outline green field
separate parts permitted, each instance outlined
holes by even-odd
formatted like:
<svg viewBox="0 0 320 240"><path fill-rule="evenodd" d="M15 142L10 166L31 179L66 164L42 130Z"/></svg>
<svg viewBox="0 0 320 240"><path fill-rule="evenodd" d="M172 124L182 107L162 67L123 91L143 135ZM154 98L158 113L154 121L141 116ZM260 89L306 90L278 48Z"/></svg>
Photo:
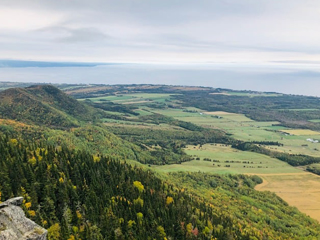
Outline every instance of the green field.
<svg viewBox="0 0 320 240"><path fill-rule="evenodd" d="M320 144L306 139L320 140L320 133L308 130L291 129L280 125L278 121L255 121L243 114L220 111L207 111L194 107L184 107L169 94L154 94L136 93L134 94L122 94L90 99L95 102L106 100L121 104L132 104L138 109L133 109L140 116L129 116L125 114L120 114L131 121L105 120L106 126L115 126L143 128L148 128L160 130L168 130L172 129L183 130L181 128L166 124L145 124L138 121L139 117L154 114L161 114L181 121L188 122L207 128L221 130L233 138L243 141L271 141L280 143L284 146L263 146L268 149L291 154L302 154L316 157L320 157ZM150 165L152 169L165 176L170 172L184 171L189 172L200 172L224 174L256 174L263 178L263 184L257 186L257 190L266 190L274 192L281 197L291 205L295 206L300 210L320 221L320 193L317 189L320 185L320 177L303 171L306 167L295 168L284 162L268 156L248 151L241 151L226 145L208 143L201 146L188 145L183 151L195 159L180 164ZM225 92L220 94L228 95L254 97L265 96L273 97L282 95L281 94L248 92ZM282 111L308 112L317 110L310 107L304 109L292 107ZM320 122L316 115L312 117L316 119L308 121L315 123ZM217 95L221 93L211 93ZM152 103L156 103L153 108Z"/></svg>
<svg viewBox="0 0 320 240"><path fill-rule="evenodd" d="M154 124L140 122L130 121L121 120L113 119L105 118L101 120L105 121L103 122L106 123L115 123L120 124L135 125L156 125Z"/></svg>
<svg viewBox="0 0 320 240"><path fill-rule="evenodd" d="M320 156L320 143L313 143L307 140L308 138L315 139L320 139L320 133L308 130L300 131L287 128L288 127L279 126L279 122L258 122L251 119L242 114L223 112L207 112L201 109L193 107L183 108L175 108L155 109L145 105L153 102L164 103L172 100L172 94L159 94L138 93L134 94L124 94L108 96L104 97L90 98L91 101L98 102L102 100L107 100L122 104L134 104L139 108L134 111L140 114L140 116L150 115L156 113L175 118L179 120L193 123L204 127L223 130L234 138L244 141L272 141L281 143L285 146L264 146L271 150L295 154L303 154L317 157ZM121 121L117 120L106 120L106 122L117 124L126 124L125 120ZM131 122L138 117L130 117L131 121L128 121L128 125L136 124L139 125L143 125L139 122ZM303 110L308 111L313 109L291 109L301 111ZM315 122L319 122L320 120L309 120ZM289 136L286 132L295 134ZM169 126L165 126L166 130Z"/></svg>
<svg viewBox="0 0 320 240"><path fill-rule="evenodd" d="M140 108L134 111L140 114L138 115L141 116L152 115L153 113L149 111L145 108Z"/></svg>
<svg viewBox="0 0 320 240"><path fill-rule="evenodd" d="M190 145L185 149L186 153L194 157L199 157L201 160L194 160L180 164L157 166L152 167L156 170L161 172L184 171L198 171L212 173L234 173L238 174L242 173L255 174L278 173L298 173L302 171L293 167L282 161L261 154L250 152L240 151L229 146L217 144L206 144L201 147ZM208 158L212 159L220 162L206 161L203 158ZM230 167L226 167L226 165L230 165ZM234 160L234 163L230 162Z"/></svg>
<svg viewBox="0 0 320 240"><path fill-rule="evenodd" d="M229 134L234 138L244 141L272 141L282 143L284 146L264 146L274 151L284 152L294 154L303 154L318 157L320 156L320 143L314 143L306 140L309 138L317 140L320 139L320 133L308 130L295 130L287 128L288 127L279 126L279 122L258 122L251 119L242 114L223 112L207 112L201 109L193 107L183 108L175 108L155 109L145 105L151 102L165 103L171 100L173 95L171 94L161 94L138 93L134 94L122 94L103 97L90 98L91 101L99 102L101 99L123 104L134 104L139 107L134 111L140 114L140 116L150 115L156 113L175 118L182 121L189 122L208 128L219 129ZM114 124L124 124L133 125L131 124L144 125L138 122L131 122L138 117L130 117L131 121L119 120L104 120L107 122ZM308 111L313 109L293 109L291 110ZM162 126L160 125L156 128L163 127L168 128L168 126ZM319 120L311 120L309 121L318 122ZM286 132L294 134L292 135L286 134ZM234 91L229 94L236 94ZM240 93L243 94L252 94L250 93Z"/></svg>
<svg viewBox="0 0 320 240"><path fill-rule="evenodd" d="M240 122L249 122L254 121L242 114L231 113L222 111L216 111L214 112L204 112L205 115L210 115L211 117L215 117L215 118L228 120Z"/></svg>
<svg viewBox="0 0 320 240"><path fill-rule="evenodd" d="M91 101L96 102L104 101L106 100L111 101L116 103L129 104L139 103L152 102L160 102L162 103L166 101L171 99L172 94L156 94L142 93L138 93L136 94L123 94L108 96L100 97L90 98Z"/></svg>
<svg viewBox="0 0 320 240"><path fill-rule="evenodd" d="M125 94L94 98L89 99L96 102L103 100L107 100L123 104L134 104L139 107L135 112L139 113L141 116L150 115L154 113L162 114L179 120L193 123L204 127L218 129L222 130L229 134L234 138L244 141L272 141L281 143L285 146L265 146L271 150L295 154L303 154L317 157L320 156L320 143L313 143L307 140L308 138L315 139L320 139L320 133L308 130L295 130L287 128L288 127L278 126L279 122L258 122L251 119L242 114L223 112L207 112L201 109L192 107L184 108L176 108L154 109L144 105L154 102L163 103L170 101L173 95L169 94L160 94L139 93L135 94ZM115 124L125 124L126 121L118 121L110 120L106 122L111 122ZM313 109L293 109L291 110L308 111ZM142 125L134 122L128 122L129 125L136 124ZM309 120L313 122L319 122L320 120ZM292 135L285 134L286 132L294 134ZM245 95L252 93L240 93ZM233 92L229 94L237 94ZM135 118L134 116L131 120Z"/></svg>
<svg viewBox="0 0 320 240"><path fill-rule="evenodd" d="M220 129L230 134L233 138L245 141L272 141L284 144L284 146L278 147L266 147L272 150L296 154L303 154L313 156L320 156L320 143L313 143L307 140L308 138L315 139L320 139L320 133L312 131L303 131L291 130L288 128L280 126L272 126L280 123L278 122L260 122L254 121L241 114L223 114L223 112L216 112L213 114L206 114L200 109L196 109L200 112L195 113L183 112L183 109L167 109L163 110L155 109L150 111L173 117L179 120L190 122L204 127ZM290 135L284 133L282 130L298 132L301 135ZM216 116L220 116L222 118L217 118Z"/></svg>

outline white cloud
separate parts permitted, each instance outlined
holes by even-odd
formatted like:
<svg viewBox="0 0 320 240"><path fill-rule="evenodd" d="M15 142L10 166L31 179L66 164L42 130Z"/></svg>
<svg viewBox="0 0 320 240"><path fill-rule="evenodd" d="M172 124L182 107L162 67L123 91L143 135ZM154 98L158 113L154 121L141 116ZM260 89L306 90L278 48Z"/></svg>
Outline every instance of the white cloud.
<svg viewBox="0 0 320 240"><path fill-rule="evenodd" d="M320 61L320 34L318 27L320 20L320 2L316 0L245 0L241 1L233 0L173 0L169 1L145 0L67 0L48 1L38 0L1 0L0 5L0 53L3 58L59 60L127 62L249 62L290 61L294 60L303 61Z"/></svg>
<svg viewBox="0 0 320 240"><path fill-rule="evenodd" d="M46 26L54 23L58 21L62 18L62 14L53 13L49 11L44 10L40 11L28 9L10 8L6 7L0 7L0 31L6 30L15 31L26 31ZM1 2L0 5L1 6Z"/></svg>

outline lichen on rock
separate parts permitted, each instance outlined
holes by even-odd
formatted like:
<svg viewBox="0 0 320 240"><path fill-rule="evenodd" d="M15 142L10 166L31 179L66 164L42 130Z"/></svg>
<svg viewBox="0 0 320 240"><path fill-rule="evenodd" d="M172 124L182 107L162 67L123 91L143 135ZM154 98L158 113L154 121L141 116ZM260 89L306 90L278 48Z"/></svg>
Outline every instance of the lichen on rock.
<svg viewBox="0 0 320 240"><path fill-rule="evenodd" d="M17 197L8 200L0 204L0 240L47 240L47 230L41 227L34 222L27 218L26 217L24 211L20 207L23 201L23 197Z"/></svg>

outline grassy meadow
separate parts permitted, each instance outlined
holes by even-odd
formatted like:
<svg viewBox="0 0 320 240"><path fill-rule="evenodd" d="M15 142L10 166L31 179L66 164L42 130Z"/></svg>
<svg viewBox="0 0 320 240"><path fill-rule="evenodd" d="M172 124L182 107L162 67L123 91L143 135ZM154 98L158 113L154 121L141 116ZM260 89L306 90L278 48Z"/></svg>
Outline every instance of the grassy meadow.
<svg viewBox="0 0 320 240"><path fill-rule="evenodd" d="M216 129L220 129L229 134L234 138L244 141L272 141L281 143L284 146L264 146L270 150L294 154L303 154L316 157L320 157L320 143L314 143L306 140L309 139L320 139L320 132L304 129L290 129L286 127L279 126L279 122L258 122L251 119L242 114L231 113L222 111L208 112L198 108L193 107L181 108L167 108L163 109L151 108L147 104L154 103L175 103L172 98L173 94L134 93L136 94L122 94L100 97L90 98L91 101L98 102L107 100L115 103L126 104L133 104L138 108L134 111L140 114L139 116L144 116L156 113L175 118L179 120L193 123L200 126ZM139 121L135 122L136 116L131 116L130 121L122 120L103 119L107 125L134 125L161 128L170 129L171 127L167 125L142 124ZM253 96L259 93L240 93L243 94L253 94ZM226 93L227 94L237 94L236 92ZM119 112L110 112L108 113L119 114ZM126 114L120 114L124 116ZM318 120L312 120L316 122Z"/></svg>
<svg viewBox="0 0 320 240"><path fill-rule="evenodd" d="M105 101L112 101L116 103L129 104L141 103L152 102L164 102L171 99L172 94L156 94L142 93L139 93L135 94L123 94L107 96L91 98L89 99L94 102Z"/></svg>
<svg viewBox="0 0 320 240"><path fill-rule="evenodd" d="M313 139L320 139L320 133L312 130L293 129L289 129L285 127L278 126L279 122L260 122L254 121L241 114L222 112L205 112L200 109L193 113L185 112L181 109L169 109L161 110L157 109L152 111L154 112L173 117L179 120L190 122L205 127L220 129L231 135L233 138L245 141L272 141L282 143L284 146L264 146L270 149L276 151L294 154L303 154L317 157L320 156L320 143L313 143L307 140L308 138Z"/></svg>
<svg viewBox="0 0 320 240"><path fill-rule="evenodd" d="M286 163L268 156L256 153L242 151L234 149L230 146L218 144L207 144L200 146L189 145L185 148L185 152L195 158L199 158L201 160L194 160L180 164L154 166L154 169L161 172L182 171L198 171L210 173L223 173L246 174L286 173L298 173L302 171L293 167ZM211 159L211 161L207 161L203 159Z"/></svg>
<svg viewBox="0 0 320 240"><path fill-rule="evenodd" d="M264 182L255 188L262 191L266 190L274 192L290 204L296 207L301 211L320 221L320 192L316 190L320 188L320 177L310 173L305 172L300 168L295 168L282 161L257 153L240 151L229 146L220 144L205 144L201 146L188 145L184 150L188 155L192 156L194 160L178 164L150 166L151 168L160 174L165 174L169 172L185 171L190 172L200 172L224 174L230 173L237 174L255 174L263 178ZM225 132L234 138L244 141L272 141L282 143L284 146L263 146L271 150L295 154L303 154L318 157L320 156L320 143L315 143L306 140L309 138L315 140L320 139L320 133L314 131L302 129L291 129L280 125L277 121L263 122L255 121L242 114L221 111L207 112L201 109L193 107L181 108L183 107L169 108L153 108L148 104L153 103L172 104L177 106L177 101L174 101L171 94L150 94L141 93L137 94L125 94L93 98L89 100L97 102L106 100L122 104L133 104L137 109L133 110L139 114L139 116L130 116L130 121L105 119L105 124L111 126L134 126L140 128L171 129L174 127L166 124L149 124L133 121L140 116L150 115L155 113L160 114L208 128L219 129ZM262 96L254 93L238 93L232 92L223 94L238 95L248 95L251 97ZM319 120L315 119L310 122L318 122Z"/></svg>

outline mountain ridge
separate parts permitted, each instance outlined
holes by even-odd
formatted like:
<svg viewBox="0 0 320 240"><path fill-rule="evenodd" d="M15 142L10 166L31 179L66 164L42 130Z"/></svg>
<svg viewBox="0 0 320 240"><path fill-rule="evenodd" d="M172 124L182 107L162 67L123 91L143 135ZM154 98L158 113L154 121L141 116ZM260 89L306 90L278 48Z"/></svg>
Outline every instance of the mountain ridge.
<svg viewBox="0 0 320 240"><path fill-rule="evenodd" d="M79 126L81 121L95 121L98 111L70 97L54 86L48 85L34 85L26 88L12 88L0 92L0 117L2 118L9 119L53 127L72 127Z"/></svg>

